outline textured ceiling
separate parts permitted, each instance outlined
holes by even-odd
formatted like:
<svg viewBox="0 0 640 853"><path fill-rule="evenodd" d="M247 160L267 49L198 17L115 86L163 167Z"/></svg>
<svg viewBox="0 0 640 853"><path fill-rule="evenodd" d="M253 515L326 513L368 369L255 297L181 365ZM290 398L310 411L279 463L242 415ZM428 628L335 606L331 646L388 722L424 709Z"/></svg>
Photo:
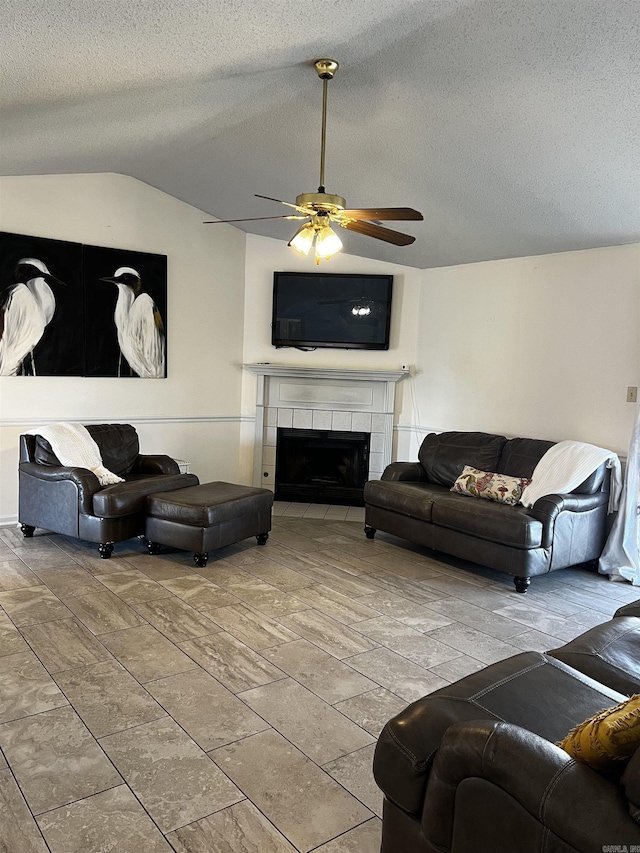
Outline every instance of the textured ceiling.
<svg viewBox="0 0 640 853"><path fill-rule="evenodd" d="M298 193L315 191L318 185L322 87L310 63L322 55L337 59L342 65L329 90L326 190L345 196L349 206L412 206L423 212L426 221L401 226L417 238L413 246L400 248L340 230L347 252L421 268L640 241L640 172L639 41L640 3L636 0L324 0L315 3L279 0L0 0L0 108L1 173L10 175L116 171L136 177L221 219L286 213L278 204L253 197L254 192L293 201ZM288 241L296 223L277 220L240 225L248 231Z"/></svg>

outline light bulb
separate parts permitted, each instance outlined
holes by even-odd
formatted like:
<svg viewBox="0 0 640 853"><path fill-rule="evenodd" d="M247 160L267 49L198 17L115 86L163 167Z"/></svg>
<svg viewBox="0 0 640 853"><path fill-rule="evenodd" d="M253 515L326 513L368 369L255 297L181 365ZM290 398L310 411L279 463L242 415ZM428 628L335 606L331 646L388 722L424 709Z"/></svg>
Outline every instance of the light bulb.
<svg viewBox="0 0 640 853"><path fill-rule="evenodd" d="M339 238L335 233L330 226L326 225L318 228L316 243L316 255L319 257L324 257L328 259L334 254L338 252L342 249L343 245Z"/></svg>
<svg viewBox="0 0 640 853"><path fill-rule="evenodd" d="M308 255L315 238L315 229L311 223L307 222L299 229L291 240L288 245L301 254Z"/></svg>

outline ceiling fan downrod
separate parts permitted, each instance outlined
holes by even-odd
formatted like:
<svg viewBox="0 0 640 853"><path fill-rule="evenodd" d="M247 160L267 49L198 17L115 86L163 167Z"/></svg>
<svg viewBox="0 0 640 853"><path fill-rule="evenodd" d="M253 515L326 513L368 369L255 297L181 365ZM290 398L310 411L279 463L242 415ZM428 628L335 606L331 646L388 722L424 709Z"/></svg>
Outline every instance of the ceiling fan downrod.
<svg viewBox="0 0 640 853"><path fill-rule="evenodd" d="M327 95L328 89L328 81L332 79L338 69L339 65L337 61L329 59L319 59L314 64L319 77L323 82L322 128L321 135L320 181L318 189L318 193L325 193L325 160L326 138Z"/></svg>

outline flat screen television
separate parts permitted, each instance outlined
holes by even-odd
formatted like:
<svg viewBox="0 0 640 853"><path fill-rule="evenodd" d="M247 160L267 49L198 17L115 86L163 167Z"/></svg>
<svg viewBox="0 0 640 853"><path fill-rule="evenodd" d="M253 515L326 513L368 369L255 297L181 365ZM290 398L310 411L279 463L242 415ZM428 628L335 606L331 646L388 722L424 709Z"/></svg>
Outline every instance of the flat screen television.
<svg viewBox="0 0 640 853"><path fill-rule="evenodd" d="M276 271L274 276L272 334L272 344L277 347L365 349L376 350L388 350L390 328L393 275L301 273Z"/></svg>

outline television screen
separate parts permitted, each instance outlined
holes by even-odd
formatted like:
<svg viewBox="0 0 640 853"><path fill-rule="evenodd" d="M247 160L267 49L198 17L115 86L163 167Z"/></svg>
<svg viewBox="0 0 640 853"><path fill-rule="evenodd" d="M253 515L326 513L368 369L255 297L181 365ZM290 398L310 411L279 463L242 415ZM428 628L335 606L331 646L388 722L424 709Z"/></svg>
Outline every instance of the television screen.
<svg viewBox="0 0 640 853"><path fill-rule="evenodd" d="M334 274L274 272L272 344L277 347L314 347L388 350L389 338L393 275Z"/></svg>

